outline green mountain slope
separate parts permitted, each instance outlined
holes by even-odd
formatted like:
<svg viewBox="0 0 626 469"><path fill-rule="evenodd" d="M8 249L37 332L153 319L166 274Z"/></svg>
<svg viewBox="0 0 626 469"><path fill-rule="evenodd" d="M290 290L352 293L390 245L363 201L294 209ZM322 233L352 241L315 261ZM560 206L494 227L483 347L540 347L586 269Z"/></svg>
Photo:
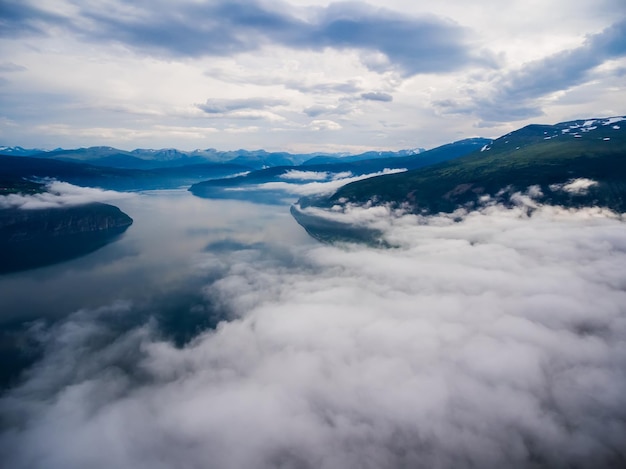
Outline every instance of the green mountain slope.
<svg viewBox="0 0 626 469"><path fill-rule="evenodd" d="M313 205L323 207L338 204L365 202L403 204L414 212L427 213L450 212L461 206L473 206L487 195L505 203L512 192L525 190L530 186L539 186L542 196L535 190L537 201L568 206L599 205L622 212L626 210L626 120L613 118L566 122L552 126L531 125L501 137L479 151L455 160L405 173L382 176L348 184L328 198L315 200L300 200L300 206ZM590 187L584 188L585 182L567 187L568 182L583 178L594 181Z"/></svg>

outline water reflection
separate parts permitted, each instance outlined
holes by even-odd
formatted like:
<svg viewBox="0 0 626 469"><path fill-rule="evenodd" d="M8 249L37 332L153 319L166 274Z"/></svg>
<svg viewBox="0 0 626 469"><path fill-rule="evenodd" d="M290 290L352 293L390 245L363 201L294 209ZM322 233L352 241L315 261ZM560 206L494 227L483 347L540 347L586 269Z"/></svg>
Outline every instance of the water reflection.
<svg viewBox="0 0 626 469"><path fill-rule="evenodd" d="M240 201L200 199L183 190L146 192L115 203L136 221L118 241L82 258L47 267L0 277L0 297L2 301L2 323L65 315L81 308L95 308L119 298L134 301L143 301L157 294L165 294L205 283L206 269L198 269L199 254L206 250L219 252L226 262L230 251L265 245L283 246L288 244L312 242L289 214L288 207L262 205Z"/></svg>
<svg viewBox="0 0 626 469"><path fill-rule="evenodd" d="M200 199L183 190L143 192L115 202L117 206L134 219L134 223L119 240L81 258L38 269L0 276L0 327L0 348L8 349L15 346L25 322L39 320L53 321L81 309L96 309L118 300L132 303L132 317L125 319L133 323L145 321L150 317L156 318L163 331L179 343L183 343L203 329L213 326L228 313L211 304L203 288L221 276L236 252L249 249L263 251L263 256L280 256L286 245L314 243L291 217L287 206L263 205L241 201Z"/></svg>
<svg viewBox="0 0 626 469"><path fill-rule="evenodd" d="M15 272L23 271L45 266L53 265L86 255L118 240L133 221L115 207L102 204L90 204L85 206L73 207L61 210L56 209L27 211L19 209L8 211L13 225L0 240L0 275ZM82 223L93 227L85 231L71 228ZM16 242L11 240L13 236L18 237L26 234L28 239L22 239ZM115 217L102 213L102 209L115 213ZM102 224L106 228L100 228L97 224ZM58 236L58 232L64 233Z"/></svg>

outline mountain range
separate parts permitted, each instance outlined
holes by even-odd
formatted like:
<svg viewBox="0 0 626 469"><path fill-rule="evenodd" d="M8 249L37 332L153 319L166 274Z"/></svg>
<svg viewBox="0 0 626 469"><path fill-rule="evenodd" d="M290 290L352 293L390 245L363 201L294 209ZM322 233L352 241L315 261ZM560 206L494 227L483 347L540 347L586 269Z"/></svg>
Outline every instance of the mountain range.
<svg viewBox="0 0 626 469"><path fill-rule="evenodd" d="M4 146L0 148L0 155L11 156L25 156L73 162L84 162L92 165L124 169L153 169L177 167L201 164L233 164L255 169L278 166L294 166L304 164L317 164L351 162L372 159L396 157L404 157L420 153L425 150L419 148L406 150L377 152L371 151L355 155L347 155L343 153L324 153L294 154L286 152L268 152L264 150L253 150L220 151L213 149L199 149L191 151L184 151L172 148L160 149L137 149L128 151L106 146L96 146L87 148L46 150Z"/></svg>
<svg viewBox="0 0 626 469"><path fill-rule="evenodd" d="M489 204L513 205L521 194L530 197L534 203L576 207L594 206L607 208L620 213L626 212L626 117L607 118L570 121L552 125L530 125L505 135L484 146L479 150L449 161L397 174L384 175L346 184L329 196L303 197L292 208L292 213L298 222L313 236L324 240L368 238L369 234L360 231L354 236L355 227L337 221L337 215L348 207L356 205L385 205L415 214L451 213L460 208L471 210ZM323 214L332 213L333 222Z"/></svg>
<svg viewBox="0 0 626 469"><path fill-rule="evenodd" d="M189 190L195 195L208 198L252 199L269 203L284 203L286 188L269 191L267 185L276 182L284 182L287 178L291 185L305 184L310 183L312 178L319 183L345 178L356 177L393 170L405 170L418 168L457 158L490 144L492 140L480 138L471 138L444 145L427 151L369 152L351 157L335 158L328 157L311 159L297 167L298 171L294 171L294 166L279 166L253 171L237 176L200 182L191 186Z"/></svg>

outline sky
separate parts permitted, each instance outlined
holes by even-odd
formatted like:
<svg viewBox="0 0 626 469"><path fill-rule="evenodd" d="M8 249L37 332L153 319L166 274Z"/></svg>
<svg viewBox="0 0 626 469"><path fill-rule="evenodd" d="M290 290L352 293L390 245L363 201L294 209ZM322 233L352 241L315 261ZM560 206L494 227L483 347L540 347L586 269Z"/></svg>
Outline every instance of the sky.
<svg viewBox="0 0 626 469"><path fill-rule="evenodd" d="M549 0L411 2L402 0L339 2L320 0L265 1L139 0L131 3L114 0L1 0L0 5L0 145L46 148L104 145L124 149L173 147L188 151L196 148L280 150L294 152L356 152L373 149L430 148L470 136L496 137L529 123L553 123L581 118L623 115L626 101L626 4L621 0Z"/></svg>

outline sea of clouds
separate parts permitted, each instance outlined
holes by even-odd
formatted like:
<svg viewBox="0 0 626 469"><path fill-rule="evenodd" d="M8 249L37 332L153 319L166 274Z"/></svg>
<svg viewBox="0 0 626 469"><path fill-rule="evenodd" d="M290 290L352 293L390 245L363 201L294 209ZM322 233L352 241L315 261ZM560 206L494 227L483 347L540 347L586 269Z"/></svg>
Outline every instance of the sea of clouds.
<svg viewBox="0 0 626 469"><path fill-rule="evenodd" d="M269 250L253 245L228 253L207 252L195 260L199 270L222 272L202 289L207 302L228 311L229 319L180 348L162 338L152 321L120 332L119 319L133 314L134 304L118 301L97 310L81 310L51 327L34 324L30 334L44 346L43 358L25 374L24 381L1 396L0 458L11 468L277 468L624 467L626 460L626 236L623 216L599 208L568 210L556 207L527 206L522 203L511 209L494 204L462 215L400 216L384 207L352 207L348 215L381 230L392 249L377 249L359 245L312 245Z"/></svg>

